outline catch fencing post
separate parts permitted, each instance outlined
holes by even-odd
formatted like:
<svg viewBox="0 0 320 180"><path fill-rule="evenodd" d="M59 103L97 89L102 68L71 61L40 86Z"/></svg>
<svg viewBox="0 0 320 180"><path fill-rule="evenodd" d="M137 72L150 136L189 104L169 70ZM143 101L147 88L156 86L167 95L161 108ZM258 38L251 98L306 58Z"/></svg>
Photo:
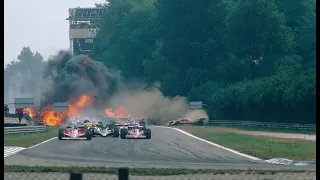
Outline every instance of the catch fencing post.
<svg viewBox="0 0 320 180"><path fill-rule="evenodd" d="M70 180L82 180L82 174L80 173L70 173Z"/></svg>
<svg viewBox="0 0 320 180"><path fill-rule="evenodd" d="M118 173L118 178L119 176L118 180L129 180L129 169L127 168L119 168Z"/></svg>

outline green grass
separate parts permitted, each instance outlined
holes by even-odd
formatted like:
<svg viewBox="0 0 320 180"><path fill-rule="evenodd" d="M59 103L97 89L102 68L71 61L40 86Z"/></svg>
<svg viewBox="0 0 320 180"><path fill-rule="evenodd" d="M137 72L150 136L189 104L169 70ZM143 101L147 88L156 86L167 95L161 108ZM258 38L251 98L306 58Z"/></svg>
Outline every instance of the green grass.
<svg viewBox="0 0 320 180"><path fill-rule="evenodd" d="M272 132L289 133L303 134L314 135L316 134L316 130L306 130L294 129L276 128L269 128L257 127L253 127L235 126L216 126L216 125L213 127L218 127L233 128L241 130L252 131L259 131Z"/></svg>
<svg viewBox="0 0 320 180"><path fill-rule="evenodd" d="M247 154L264 159L279 158L286 158L294 160L308 161L311 160L311 161L316 159L316 142L310 141L293 139L275 138L270 137L254 136L250 135L240 134L235 131L233 132L227 129L208 127L198 127L186 126L180 128L195 135L199 137L221 145L238 151Z"/></svg>
<svg viewBox="0 0 320 180"><path fill-rule="evenodd" d="M233 174L241 174L245 173L256 174L272 174L280 172L306 172L306 171L291 169L293 170L241 170L225 169L221 170L217 169L198 169L176 168L129 168L129 175L151 176L149 175L156 176L183 175L194 174L202 174L206 173L219 174L226 174L224 173ZM4 173L9 172L24 172L47 173L51 172L68 173L99 173L114 174L118 174L119 168L109 167L111 168L105 167L60 167L38 166L33 166L35 167L28 166L8 165L4 165ZM314 171L307 171L312 172Z"/></svg>
<svg viewBox="0 0 320 180"><path fill-rule="evenodd" d="M57 134L59 127L47 127L47 130L42 132L36 133L15 134L8 134L4 135L4 145L7 146L14 146L25 147L29 147L36 144L40 143L46 140L57 136Z"/></svg>

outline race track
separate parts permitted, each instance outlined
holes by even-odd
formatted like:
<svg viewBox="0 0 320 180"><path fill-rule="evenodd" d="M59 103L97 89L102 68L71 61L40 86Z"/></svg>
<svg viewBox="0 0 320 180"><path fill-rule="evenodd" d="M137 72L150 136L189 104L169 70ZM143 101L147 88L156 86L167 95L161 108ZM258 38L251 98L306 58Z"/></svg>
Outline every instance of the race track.
<svg viewBox="0 0 320 180"><path fill-rule="evenodd" d="M46 165L51 166L55 165L64 166L109 166L118 167L122 166L133 167L162 167L207 168L230 169L271 169L275 170L280 169L298 169L315 170L316 166L290 166L271 164L261 160L254 160L247 158L195 139L175 130L161 127L152 127L152 139L148 140L143 139L139 140L134 140L115 138L102 138L98 137L94 138L90 141L84 140L68 140L60 141L56 139L32 148L25 149L17 154L4 158L4 165Z"/></svg>

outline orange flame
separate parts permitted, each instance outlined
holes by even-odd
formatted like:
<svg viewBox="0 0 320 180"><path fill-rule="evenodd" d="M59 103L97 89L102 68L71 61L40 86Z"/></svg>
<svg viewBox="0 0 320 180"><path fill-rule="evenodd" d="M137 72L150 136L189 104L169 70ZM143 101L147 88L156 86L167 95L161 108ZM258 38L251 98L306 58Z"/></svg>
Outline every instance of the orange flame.
<svg viewBox="0 0 320 180"><path fill-rule="evenodd" d="M27 110L30 117L33 118L37 115L36 114L33 108L26 108L26 110Z"/></svg>
<svg viewBox="0 0 320 180"><path fill-rule="evenodd" d="M114 110L114 112L112 108L106 108L105 113L105 114L107 117L122 118L127 118L131 116L124 107L124 106L121 105L117 107Z"/></svg>
<svg viewBox="0 0 320 180"><path fill-rule="evenodd" d="M43 123L49 126L57 126L63 124L64 121L69 118L74 118L79 117L81 111L91 106L93 101L93 98L85 94L82 94L78 99L78 100L71 102L69 102L69 108L66 110L62 112L56 112L52 111L51 105L49 105L41 110L40 115ZM114 109L110 108L106 108L105 110L105 114L107 117L122 118L128 118L131 116L124 107L124 106L120 105ZM32 114L36 114L32 110Z"/></svg>
<svg viewBox="0 0 320 180"><path fill-rule="evenodd" d="M92 102L92 98L89 96L84 94L82 95L81 95L79 99L73 102L69 103L69 108L63 112L55 112L51 110L51 105L49 105L41 111L42 121L45 124L49 126L54 126L61 125L65 119L70 118L74 118L79 116L81 111L86 108L91 106Z"/></svg>

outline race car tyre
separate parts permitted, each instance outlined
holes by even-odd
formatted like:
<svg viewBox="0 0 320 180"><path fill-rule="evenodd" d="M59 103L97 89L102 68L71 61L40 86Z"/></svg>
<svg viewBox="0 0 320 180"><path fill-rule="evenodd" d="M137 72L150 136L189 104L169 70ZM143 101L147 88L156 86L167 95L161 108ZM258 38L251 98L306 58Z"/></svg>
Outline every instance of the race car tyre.
<svg viewBox="0 0 320 180"><path fill-rule="evenodd" d="M199 126L203 126L204 124L204 122L202 120L200 123L199 121Z"/></svg>
<svg viewBox="0 0 320 180"><path fill-rule="evenodd" d="M63 131L63 129L59 129L58 134L58 140L63 140L62 137L64 136Z"/></svg>
<svg viewBox="0 0 320 180"><path fill-rule="evenodd" d="M146 139L151 139L151 130L150 129L146 129L145 131Z"/></svg>
<svg viewBox="0 0 320 180"><path fill-rule="evenodd" d="M87 131L86 135L84 136L88 139L86 140L91 140L93 136L93 134L92 133Z"/></svg>
<svg viewBox="0 0 320 180"><path fill-rule="evenodd" d="M113 137L118 138L119 136L119 129L118 128L114 128L114 132Z"/></svg>
<svg viewBox="0 0 320 180"><path fill-rule="evenodd" d="M90 128L89 130L92 137L95 137L94 131L95 129L94 128Z"/></svg>
<svg viewBox="0 0 320 180"><path fill-rule="evenodd" d="M182 124L180 122L176 122L175 125L180 126Z"/></svg>
<svg viewBox="0 0 320 180"><path fill-rule="evenodd" d="M139 125L144 127L145 129L146 126L146 122L145 121L141 121L140 120Z"/></svg>
<svg viewBox="0 0 320 180"><path fill-rule="evenodd" d="M126 136L128 132L127 129L121 129L120 138L122 139L126 139Z"/></svg>

